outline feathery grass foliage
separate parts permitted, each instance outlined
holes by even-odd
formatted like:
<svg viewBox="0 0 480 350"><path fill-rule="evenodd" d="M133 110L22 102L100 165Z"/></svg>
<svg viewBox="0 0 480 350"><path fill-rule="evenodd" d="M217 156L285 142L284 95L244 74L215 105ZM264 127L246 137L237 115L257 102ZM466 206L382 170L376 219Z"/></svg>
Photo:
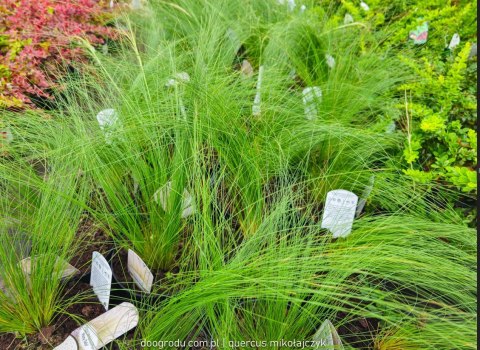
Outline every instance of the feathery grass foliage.
<svg viewBox="0 0 480 350"><path fill-rule="evenodd" d="M69 307L76 299L63 300L65 282L61 281L65 262L69 262L79 250L81 243L77 239L76 234L85 205L88 192L78 173L78 165L74 162L68 149L70 134L57 123L33 116L17 119L17 127L23 134L16 134L14 138L22 140L12 146L9 157L0 159L0 206L1 210L0 231L0 276L3 286L0 296L0 332L17 332L23 335L37 331L51 324L55 317ZM30 258L30 275L24 273L20 260Z"/></svg>
<svg viewBox="0 0 480 350"><path fill-rule="evenodd" d="M90 48L93 64L66 81L60 108L51 121L31 121L17 127L24 134L12 152L13 160L1 162L3 199L2 206L14 218L26 216L30 232L48 231L42 253L54 252L68 260L79 215L86 207L98 224L115 239L119 247L134 249L152 269L172 270L153 291L168 297L144 310L134 340L219 339L221 349L235 348L229 341L311 340L325 318L333 321L346 347L385 349L390 348L469 349L475 346L475 236L449 204L450 192L437 185L412 183L403 173L394 155L403 146L401 136L384 130L396 116L394 86L408 79L396 60L379 52L373 36L360 24L338 25L326 11L291 11L276 1L178 0L173 2L157 1L120 21L126 29L120 50L110 57ZM327 192L341 188L355 192L360 197L374 174L374 184L364 212L354 222L352 233L344 239L334 239L320 224ZM302 90L315 85L322 90L315 118L306 118ZM46 159L53 169L46 182L31 171L25 157ZM114 109L118 120L102 131L95 116L104 109ZM192 216L183 215L186 193L191 194ZM253 72L243 73L238 69L246 59L252 64ZM61 239L51 239L52 229L62 223ZM260 96L259 113L251 113L257 92ZM329 68L326 55L334 56L336 66ZM11 259L6 249L0 258L3 264ZM261 85L257 90L260 66L264 68ZM41 321L22 332L29 332L48 321ZM14 203L28 203L27 210ZM270 348L282 348L270 342Z"/></svg>

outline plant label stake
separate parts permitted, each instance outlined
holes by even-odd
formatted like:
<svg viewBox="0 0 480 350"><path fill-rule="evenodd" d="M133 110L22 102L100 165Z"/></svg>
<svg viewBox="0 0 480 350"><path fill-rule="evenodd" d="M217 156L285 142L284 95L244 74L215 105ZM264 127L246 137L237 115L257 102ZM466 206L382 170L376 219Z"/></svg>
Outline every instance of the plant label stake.
<svg viewBox="0 0 480 350"><path fill-rule="evenodd" d="M318 350L322 349L325 350L333 350L344 349L342 342L335 328L331 322L327 318L322 324L318 330L313 337L313 340L317 346L313 349Z"/></svg>
<svg viewBox="0 0 480 350"><path fill-rule="evenodd" d="M365 188L358 202L356 210L355 217L358 217L361 213L371 192L373 188L375 177L375 175L372 175L369 180L369 183Z"/></svg>
<svg viewBox="0 0 480 350"><path fill-rule="evenodd" d="M238 37L237 33L232 29L230 28L228 28L226 34L226 36L229 42L230 42L233 49L233 53L236 55L242 44Z"/></svg>
<svg viewBox="0 0 480 350"><path fill-rule="evenodd" d="M141 4L140 0L132 0L131 5L132 9L137 10L142 8L142 4Z"/></svg>
<svg viewBox="0 0 480 350"><path fill-rule="evenodd" d="M335 67L335 60L333 56L329 54L325 54L326 63L329 68L332 69Z"/></svg>
<svg viewBox="0 0 480 350"><path fill-rule="evenodd" d="M361 1L360 5L362 9L366 12L368 12L370 9L368 5L369 4L364 3L366 2Z"/></svg>
<svg viewBox="0 0 480 350"><path fill-rule="evenodd" d="M118 115L114 109L106 109L99 112L96 117L101 130L103 131L105 139L107 144L112 144L115 129L119 126L119 122Z"/></svg>
<svg viewBox="0 0 480 350"><path fill-rule="evenodd" d="M295 1L296 0L286 0L287 6L289 11L293 11L296 6ZM285 0L278 0L278 3L281 5L285 5Z"/></svg>
<svg viewBox="0 0 480 350"><path fill-rule="evenodd" d="M452 50L452 51L459 45L460 41L460 37L458 33L455 33L452 37L452 38L449 44L448 49Z"/></svg>
<svg viewBox="0 0 480 350"><path fill-rule="evenodd" d="M167 87L173 87L177 86L181 83L186 83L190 81L190 77L188 73L184 72L180 72L176 74L174 78L169 79L167 83L164 85ZM185 121L187 119L185 106L181 97L179 97L179 106L182 117Z"/></svg>
<svg viewBox="0 0 480 350"><path fill-rule="evenodd" d="M346 13L344 17L344 24L349 24L354 22L354 18L353 20L352 14L351 16L349 13Z"/></svg>
<svg viewBox="0 0 480 350"><path fill-rule="evenodd" d="M180 83L186 83L190 81L190 77L188 73L184 72L180 72L176 74L174 78L169 79L165 85L167 87L171 87L176 86Z"/></svg>
<svg viewBox="0 0 480 350"><path fill-rule="evenodd" d="M157 204L159 201L165 211L167 211L167 207L168 199L170 196L172 189L172 184L170 180L166 185L162 187L154 193L154 200ZM187 217L194 213L193 198L187 190L185 189L183 193L183 201L182 218Z"/></svg>
<svg viewBox="0 0 480 350"><path fill-rule="evenodd" d="M429 23L425 22L423 24L419 26L414 30L409 32L409 38L413 40L414 44L418 45L423 44L427 42L428 34L428 24Z"/></svg>
<svg viewBox="0 0 480 350"><path fill-rule="evenodd" d="M321 227L328 229L333 233L333 238L344 237L348 236L351 231L355 214L358 198L354 193L341 189L328 192L322 220L322 224Z"/></svg>
<svg viewBox="0 0 480 350"><path fill-rule="evenodd" d="M301 5L300 9L300 13L304 13L306 11L307 7L305 5Z"/></svg>
<svg viewBox="0 0 480 350"><path fill-rule="evenodd" d="M303 95L303 99L305 115L306 119L311 120L315 119L318 113L317 108L317 103L320 103L322 98L322 91L319 87L315 86L313 87L308 87L304 89L302 93Z"/></svg>
<svg viewBox="0 0 480 350"><path fill-rule="evenodd" d="M145 293L150 293L153 283L153 278L154 278L152 273L148 267L144 262L133 250L129 249L128 252L128 260L127 265L128 271L135 282Z"/></svg>
<svg viewBox="0 0 480 350"><path fill-rule="evenodd" d="M252 108L252 114L255 116L259 116L261 112L261 106L260 108L261 100L261 88L263 77L264 68L262 64L259 68L258 77L256 87L256 94L254 100L254 102Z"/></svg>
<svg viewBox="0 0 480 350"><path fill-rule="evenodd" d="M57 255L55 263L55 268L62 271L61 275L61 279L66 279L71 277L81 272L80 271L59 257ZM29 280L29 278L32 272L32 261L31 256L20 261L21 268Z"/></svg>
<svg viewBox="0 0 480 350"><path fill-rule="evenodd" d="M254 72L253 68L251 64L248 60L244 59L242 62L240 69L241 72L244 77L248 78L252 77Z"/></svg>
<svg viewBox="0 0 480 350"><path fill-rule="evenodd" d="M469 53L468 59L470 59L475 56L477 56L477 45L475 42L471 47L471 49Z"/></svg>
<svg viewBox="0 0 480 350"><path fill-rule="evenodd" d="M63 343L54 348L54 350L98 350L114 340L137 326L139 319L138 311L135 306L128 302L124 302L87 323L76 329L69 335Z"/></svg>
<svg viewBox="0 0 480 350"><path fill-rule="evenodd" d="M106 310L108 310L109 304L109 300L111 289L112 275L112 271L110 265L102 254L96 251L94 251L92 255L92 264L91 271L90 284L94 292L97 296L99 300Z"/></svg>

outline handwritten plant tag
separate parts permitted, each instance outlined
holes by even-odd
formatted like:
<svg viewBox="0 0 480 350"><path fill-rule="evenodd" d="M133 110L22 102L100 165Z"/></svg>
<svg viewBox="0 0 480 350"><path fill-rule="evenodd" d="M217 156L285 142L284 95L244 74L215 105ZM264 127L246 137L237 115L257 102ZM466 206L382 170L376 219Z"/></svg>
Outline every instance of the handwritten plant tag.
<svg viewBox="0 0 480 350"><path fill-rule="evenodd" d="M358 217L361 213L362 212L368 198L373 188L375 177L375 175L372 175L369 180L369 183L365 188L358 202L356 210L355 217Z"/></svg>
<svg viewBox="0 0 480 350"><path fill-rule="evenodd" d="M316 86L308 87L304 89L302 93L303 95L303 100L305 115L306 119L311 120L315 119L318 114L317 105L321 102L322 98L322 90Z"/></svg>
<svg viewBox="0 0 480 350"><path fill-rule="evenodd" d="M252 109L252 114L255 116L259 116L261 113L261 88L263 77L264 68L263 65L259 67L258 77L256 87L256 93L253 104Z"/></svg>
<svg viewBox="0 0 480 350"><path fill-rule="evenodd" d="M168 200L170 196L172 189L172 184L170 180L166 185L162 187L154 193L154 201L161 204L164 211L167 211ZM193 198L187 190L185 189L183 193L183 197L182 198L183 202L182 207L182 218L187 217L194 213Z"/></svg>
<svg viewBox="0 0 480 350"><path fill-rule="evenodd" d="M368 5L369 4L364 3L366 2L361 1L360 6L365 12L368 12L370 9Z"/></svg>
<svg viewBox="0 0 480 350"><path fill-rule="evenodd" d="M105 346L122 335L126 333L138 325L139 319L139 315L138 311L134 305L128 302L124 302L103 314L74 330L66 339L63 343L54 348L54 350L98 350Z"/></svg>
<svg viewBox="0 0 480 350"><path fill-rule="evenodd" d="M97 296L99 300L107 311L109 307L109 300L111 291L112 275L112 270L108 262L103 255L96 251L94 251L92 255L92 261L90 283L94 292Z"/></svg>
<svg viewBox="0 0 480 350"><path fill-rule="evenodd" d="M349 24L354 22L354 18L353 20L352 14L351 16L349 13L346 13L344 17L344 24Z"/></svg>
<svg viewBox="0 0 480 350"><path fill-rule="evenodd" d="M60 279L67 279L81 272L80 271L59 257L56 257L55 269L61 270L61 274ZM32 272L32 261L31 256L20 261L20 264L23 272L28 276L30 276Z"/></svg>
<svg viewBox="0 0 480 350"><path fill-rule="evenodd" d="M358 198L354 193L341 189L328 192L324 209L321 227L329 229L333 233L333 238L344 237L348 236L351 231L357 205Z"/></svg>
<svg viewBox="0 0 480 350"><path fill-rule="evenodd" d="M329 68L332 69L335 67L335 60L333 56L329 54L325 54L326 63Z"/></svg>
<svg viewBox="0 0 480 350"><path fill-rule="evenodd" d="M118 116L118 115L114 109L106 109L99 112L96 117L101 130L103 131L105 139L107 144L111 144L113 140L114 134L120 126L120 122Z"/></svg>
<svg viewBox="0 0 480 350"><path fill-rule="evenodd" d="M128 271L135 282L141 289L147 293L150 293L153 283L153 278L154 278L152 273L148 267L144 262L133 250L129 249L128 252L128 260L127 265Z"/></svg>
<svg viewBox="0 0 480 350"><path fill-rule="evenodd" d="M455 33L452 37L452 38L449 44L448 49L453 50L459 45L460 41L460 37L458 33Z"/></svg>
<svg viewBox="0 0 480 350"><path fill-rule="evenodd" d="M332 323L327 319L322 324L318 330L313 337L313 340L316 344L314 349L317 350L323 349L324 350L333 350L344 349L341 339Z"/></svg>
<svg viewBox="0 0 480 350"><path fill-rule="evenodd" d="M419 26L414 30L409 32L409 38L413 40L414 44L418 45L423 44L427 42L428 34L428 22L424 22L423 24Z"/></svg>

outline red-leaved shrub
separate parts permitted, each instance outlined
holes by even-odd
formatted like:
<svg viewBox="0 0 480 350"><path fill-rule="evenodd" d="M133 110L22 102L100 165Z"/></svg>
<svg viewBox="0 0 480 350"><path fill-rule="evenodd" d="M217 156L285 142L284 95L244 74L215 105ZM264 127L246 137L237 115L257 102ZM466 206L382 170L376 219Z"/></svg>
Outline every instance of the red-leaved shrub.
<svg viewBox="0 0 480 350"><path fill-rule="evenodd" d="M97 0L0 0L0 107L6 108L32 106L32 97L52 98L48 91L58 71L55 67L65 66L74 61L80 61L85 59L82 49L75 44L79 37L89 41L93 45L102 44L106 38L113 38L116 34L112 28L103 26L109 17L105 4Z"/></svg>

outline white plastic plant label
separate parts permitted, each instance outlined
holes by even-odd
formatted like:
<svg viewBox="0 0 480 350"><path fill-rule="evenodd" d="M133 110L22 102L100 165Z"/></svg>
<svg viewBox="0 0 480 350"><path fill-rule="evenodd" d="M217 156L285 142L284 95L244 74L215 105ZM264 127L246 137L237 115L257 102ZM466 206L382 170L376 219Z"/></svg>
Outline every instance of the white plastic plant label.
<svg viewBox="0 0 480 350"><path fill-rule="evenodd" d="M304 13L306 11L307 7L305 5L301 5L300 9L300 13Z"/></svg>
<svg viewBox="0 0 480 350"><path fill-rule="evenodd" d="M349 24L354 22L354 20L351 14L347 13L346 13L344 17L344 24Z"/></svg>
<svg viewBox="0 0 480 350"><path fill-rule="evenodd" d="M253 68L251 64L248 60L244 59L242 62L240 69L240 71L244 77L248 77L248 78L252 77L254 72Z"/></svg>
<svg viewBox="0 0 480 350"><path fill-rule="evenodd" d="M107 311L109 307L109 301L111 289L112 276L112 272L111 268L109 264L103 255L96 251L94 251L92 255L92 261L90 283L94 292L97 296L99 300Z"/></svg>
<svg viewBox="0 0 480 350"><path fill-rule="evenodd" d="M341 339L332 323L327 319L322 324L318 330L313 337L314 345L314 350L343 350L344 348Z"/></svg>
<svg viewBox="0 0 480 350"><path fill-rule="evenodd" d="M145 293L150 293L152 288L153 282L153 278L154 278L152 273L148 267L144 262L133 250L129 249L128 252L128 260L127 265L128 271L135 282Z"/></svg>
<svg viewBox="0 0 480 350"><path fill-rule="evenodd" d="M77 338L79 342L79 347L80 349L89 350L95 350L99 347L100 341L100 340L97 335L95 329L94 329L87 323L79 328Z"/></svg>
<svg viewBox="0 0 480 350"><path fill-rule="evenodd" d="M335 63L336 63L334 58L333 56L329 54L325 54L326 63L329 68L332 69L335 67Z"/></svg>
<svg viewBox="0 0 480 350"><path fill-rule="evenodd" d="M170 87L178 85L180 83L186 83L190 81L190 77L188 73L184 72L178 72L174 77L174 78L169 79L165 85L166 87Z"/></svg>
<svg viewBox="0 0 480 350"><path fill-rule="evenodd" d="M135 10L141 9L142 8L142 4L141 4L140 0L132 0L131 3L131 8Z"/></svg>
<svg viewBox="0 0 480 350"><path fill-rule="evenodd" d="M311 120L315 119L318 115L317 104L321 103L322 97L322 91L319 87L316 86L312 87L308 87L304 89L302 93L303 95L303 99L305 115L306 119Z"/></svg>
<svg viewBox="0 0 480 350"><path fill-rule="evenodd" d="M70 334L62 344L54 348L54 350L98 350L132 329L137 326L139 319L138 311L134 305L128 302L124 302L76 329Z"/></svg>
<svg viewBox="0 0 480 350"><path fill-rule="evenodd" d="M454 50L460 43L460 37L458 33L455 33L452 37L448 47L450 50Z"/></svg>
<svg viewBox="0 0 480 350"><path fill-rule="evenodd" d="M281 5L285 5L286 3L289 11L293 11L296 6L295 1L296 0L278 0L278 3Z"/></svg>
<svg viewBox="0 0 480 350"><path fill-rule="evenodd" d="M328 192L324 209L321 228L329 229L332 233L334 238L345 237L349 235L351 231L358 201L358 197L354 193L341 189Z"/></svg>
<svg viewBox="0 0 480 350"><path fill-rule="evenodd" d="M390 134L394 133L396 129L396 125L395 121L393 121L386 127L385 132L386 134Z"/></svg>
<svg viewBox="0 0 480 350"><path fill-rule="evenodd" d="M477 56L477 45L475 42L473 45L472 43L471 49L469 53L468 59L471 59L472 57Z"/></svg>
<svg viewBox="0 0 480 350"><path fill-rule="evenodd" d="M101 130L103 131L105 139L107 144L111 144L112 143L115 130L118 128L120 121L119 123L118 115L114 109L106 109L99 112L96 117Z"/></svg>
<svg viewBox="0 0 480 350"><path fill-rule="evenodd" d="M258 77L256 87L256 93L253 104L252 109L252 114L255 116L259 116L261 113L261 89L263 77L264 68L262 64L259 68Z"/></svg>
<svg viewBox="0 0 480 350"><path fill-rule="evenodd" d="M67 279L81 272L70 264L57 256L56 258L55 267L56 271L61 271L60 279ZM27 276L30 276L32 272L32 259L29 257L20 261L20 264L23 271Z"/></svg>
<svg viewBox="0 0 480 350"><path fill-rule="evenodd" d="M172 184L170 180L166 185L162 187L154 193L154 201L161 204L163 209L166 211L167 209L168 200L172 190ZM187 190L185 189L183 193L183 197L182 198L183 202L182 209L182 218L187 217L194 213L193 198Z"/></svg>
<svg viewBox="0 0 480 350"><path fill-rule="evenodd" d="M368 198L369 197L374 185L375 175L372 175L369 180L369 183L365 188L358 202L355 215L357 217L361 214Z"/></svg>
<svg viewBox="0 0 480 350"><path fill-rule="evenodd" d="M368 12L370 9L368 5L369 4L367 4L363 1L361 1L360 5L362 9L366 12Z"/></svg>

